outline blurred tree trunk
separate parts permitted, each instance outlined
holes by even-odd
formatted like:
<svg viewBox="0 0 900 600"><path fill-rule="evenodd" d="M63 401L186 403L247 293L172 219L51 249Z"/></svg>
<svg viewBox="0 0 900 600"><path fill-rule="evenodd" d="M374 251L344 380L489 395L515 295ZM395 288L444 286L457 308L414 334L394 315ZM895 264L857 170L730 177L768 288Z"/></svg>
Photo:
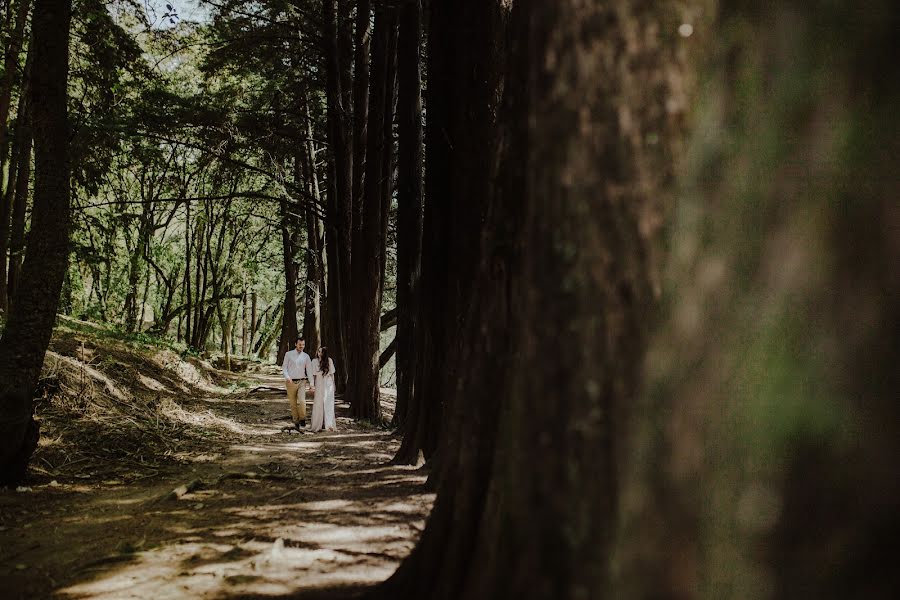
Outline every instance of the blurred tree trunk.
<svg viewBox="0 0 900 600"><path fill-rule="evenodd" d="M418 287L421 265L423 218L423 122L421 92L421 63L422 7L421 0L412 0L400 9L398 52L398 134L399 156L397 234L397 307L396 356L397 402L392 426L403 427L413 392L413 381L416 365L415 328L418 317Z"/></svg>
<svg viewBox="0 0 900 600"><path fill-rule="evenodd" d="M645 415L635 447L620 552L627 598L893 598L900 584L891 549L900 532L900 479L895 475L900 452L897 357L900 326L900 213L897 208L900 81L885 75L883 57L896 54L899 11L894 3L874 2L861 6L824 2L771 4L720 2L713 27L695 42L714 50L692 144L672 245L669 285L672 304L650 353L648 391L639 412Z"/></svg>
<svg viewBox="0 0 900 600"><path fill-rule="evenodd" d="M34 61L43 67L32 74L31 91L31 108L35 145L35 188L31 230L19 288L0 341L0 484L15 483L23 477L29 458L37 444L38 428L32 417L32 394L38 380L54 323L68 257L70 216L69 161L69 131L67 111L68 52L71 0L36 0L33 17L33 41Z"/></svg>

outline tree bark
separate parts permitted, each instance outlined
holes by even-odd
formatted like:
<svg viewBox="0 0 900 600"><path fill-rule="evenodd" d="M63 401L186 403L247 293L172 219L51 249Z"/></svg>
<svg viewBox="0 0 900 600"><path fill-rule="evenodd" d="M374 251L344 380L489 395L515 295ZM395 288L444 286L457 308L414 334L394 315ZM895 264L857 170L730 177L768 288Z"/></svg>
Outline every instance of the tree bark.
<svg viewBox="0 0 900 600"><path fill-rule="evenodd" d="M457 371L461 384L452 391L466 402L450 401L441 447L442 470L435 507L417 548L379 592L384 597L471 598L608 598L609 553L616 522L618 433L627 423L622 414L637 392L649 311L653 301L652 266L647 249L652 240L641 230L641 216L656 203L655 190L645 188L629 144L631 130L620 124L621 92L628 83L631 63L619 63L617 55L634 23L625 9L573 2L526 1L513 3L509 40L512 45L497 146L499 171L495 179L487 169L467 187L456 187L454 201L485 219L480 245L480 257L471 270L477 292L462 321L478 334L459 353L467 368ZM489 190L482 206L464 204L480 184ZM482 18L483 43L499 31Z"/></svg>
<svg viewBox="0 0 900 600"><path fill-rule="evenodd" d="M31 2L27 0L19 0L15 8L15 20L5 48L3 74L0 78L0 173L6 164L7 158L8 136L8 123L11 104L12 91L15 83L18 69L19 54L24 40L25 29ZM8 17L12 17L13 13L11 9Z"/></svg>
<svg viewBox="0 0 900 600"><path fill-rule="evenodd" d="M472 268L479 262L480 248L478 234L482 227L487 196L495 165L496 128L495 123L502 86L503 14L497 2L464 2L452 8L440 3L431 3L429 19L426 156L424 224L419 322L429 326L416 329L417 366L414 382L415 393L408 408L408 421L403 441L394 460L413 465L421 453L430 461L437 451L446 412L457 397L458 373L461 349L476 335L465 321L473 293Z"/></svg>
<svg viewBox="0 0 900 600"><path fill-rule="evenodd" d="M412 0L400 9L398 52L398 138L399 154L397 232L397 296L396 369L397 401L392 426L403 427L413 393L413 380L416 366L415 329L418 313L418 287L421 265L423 218L423 125L421 91L421 58L422 12L421 0Z"/></svg>
<svg viewBox="0 0 900 600"><path fill-rule="evenodd" d="M9 261L7 278L7 300L15 295L20 277L25 248L25 238L26 216L30 182L32 154L32 121L29 104L31 71L33 67L33 53L29 44L25 65L25 75L22 94L24 101L20 99L15 134L16 158L17 162L14 200L12 206L12 219L9 244Z"/></svg>
<svg viewBox="0 0 900 600"><path fill-rule="evenodd" d="M294 260L293 224L288 214L287 199L283 197L280 202L281 214L281 228L284 272L285 278L284 314L282 324L278 353L275 361L281 365L285 353L291 349L298 334L297 311L297 283L298 277L297 266Z"/></svg>
<svg viewBox="0 0 900 600"><path fill-rule="evenodd" d="M305 255L306 275L304 299L303 334L307 344L313 352L320 346L320 324L321 270L320 237L317 218L314 211L306 209L303 216L303 226L306 232L306 242ZM305 146L303 153L296 156L295 160L296 168L296 177L303 182L311 196L318 199L318 183L311 165L313 163L311 146Z"/></svg>
<svg viewBox="0 0 900 600"><path fill-rule="evenodd" d="M32 417L32 393L36 386L52 331L68 258L70 217L69 162L69 131L67 111L68 52L71 0L36 0L33 17L33 50L35 63L43 66L32 74L31 100L35 148L35 187L32 227L22 271L21 283L0 342L0 476L1 484L15 483L23 477L29 458L37 444L38 428Z"/></svg>
<svg viewBox="0 0 900 600"><path fill-rule="evenodd" d="M32 155L32 132L29 118L25 116L21 130L17 125L17 136L20 136L21 146L19 147L18 164L16 171L16 184L12 214L11 232L9 248L9 258L7 292L10 299L15 295L21 275L22 263L25 251L25 233Z"/></svg>
<svg viewBox="0 0 900 600"><path fill-rule="evenodd" d="M246 357L248 353L249 335L249 311L247 303L248 299L248 295L246 289L241 297L241 356Z"/></svg>
<svg viewBox="0 0 900 600"><path fill-rule="evenodd" d="M346 6L344 2L325 0L323 4L327 114L331 164L328 180L328 225L326 231L326 249L328 264L328 312L330 319L329 329L333 338L328 342L336 362L345 362L345 368L338 370L335 381L339 393L345 390L349 366L347 356L347 327L350 284L352 213L352 178L353 158L352 135L350 123L352 110L346 103L347 93L341 88L348 78L343 76L348 66L343 63L342 58L346 58L341 51L346 24L341 17Z"/></svg>
<svg viewBox="0 0 900 600"><path fill-rule="evenodd" d="M353 97L353 174L352 201L354 207L362 207L366 166L370 76L371 13L372 9L372 0L358 0L355 24ZM354 215L360 214L360 208L354 208Z"/></svg>
<svg viewBox="0 0 900 600"><path fill-rule="evenodd" d="M351 264L353 276L353 324L355 328L350 362L354 375L349 385L352 416L357 419L379 420L381 416L379 384L380 314L382 283L382 262L384 258L383 213L385 201L386 185L384 181L384 154L390 152L389 133L385 131L386 113L392 109L388 104L392 95L389 91L390 44L396 21L394 11L380 2L375 9L375 29L372 50L372 70L370 84L367 166L362 210L359 214L359 224L354 229L353 259Z"/></svg>
<svg viewBox="0 0 900 600"><path fill-rule="evenodd" d="M192 323L193 307L191 285L190 281L191 265L192 242L191 229L191 202L185 202L185 221L184 225L185 245L185 261L183 281L183 288L185 303L184 341L187 346L191 346L192 334Z"/></svg>
<svg viewBox="0 0 900 600"><path fill-rule="evenodd" d="M24 33L31 0L20 0L14 12L10 9L7 16L7 26L15 13L15 17L5 50L3 75L0 81L0 175L7 160L8 135L9 129L8 124L12 93L18 69L19 54L24 40ZM21 148L20 142L16 141L9 160L8 176L0 200L0 311L4 312L8 310L9 299L14 293L8 289L8 279L14 270L7 263L7 251L10 250L11 239L14 235L10 225L10 215L14 213L15 175L19 165L18 155ZM26 106L28 93L26 79L23 83L17 114L17 128L23 131L29 128ZM26 62L26 74L30 63L30 57Z"/></svg>

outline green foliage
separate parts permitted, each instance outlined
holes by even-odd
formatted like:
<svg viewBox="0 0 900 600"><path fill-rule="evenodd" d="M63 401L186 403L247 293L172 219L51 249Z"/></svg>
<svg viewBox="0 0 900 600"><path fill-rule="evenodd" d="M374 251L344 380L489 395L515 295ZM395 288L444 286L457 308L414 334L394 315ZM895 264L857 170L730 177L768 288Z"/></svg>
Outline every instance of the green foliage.
<svg viewBox="0 0 900 600"><path fill-rule="evenodd" d="M298 3L268 2L250 6L236 2L223 3L210 24L179 23L165 30L151 28L141 4L127 3L110 6L91 0L85 0L77 7L72 65L71 103L76 211L67 313L110 325L111 330L145 343L182 337L190 295L192 329L200 318L209 330L185 346L184 352L197 353L221 344L222 318L242 319L241 296L256 293L259 314L273 319L285 293L278 202L286 196L290 212L301 214L308 199L307 182L299 179L291 166L307 137L305 115L308 101L315 137L324 140L324 102L315 67L317 60L303 31L311 27ZM298 243L306 234L301 221L292 221ZM257 338L278 323L263 322ZM307 256L301 251L295 260L302 265Z"/></svg>

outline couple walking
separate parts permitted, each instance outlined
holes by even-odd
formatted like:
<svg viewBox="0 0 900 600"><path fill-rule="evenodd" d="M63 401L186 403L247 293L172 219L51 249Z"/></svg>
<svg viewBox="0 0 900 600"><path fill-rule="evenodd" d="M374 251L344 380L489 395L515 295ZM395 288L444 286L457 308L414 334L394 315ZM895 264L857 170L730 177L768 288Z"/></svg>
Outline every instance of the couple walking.
<svg viewBox="0 0 900 600"><path fill-rule="evenodd" d="M323 346L316 351L316 359L311 360L304 350L306 343L301 335L295 342L295 350L286 352L283 362L283 373L295 430L300 431L309 431L314 432L322 430L336 431L336 424L334 406L335 396L334 363L328 355L327 348ZM314 401L310 426L306 429L306 397L307 383L314 394Z"/></svg>

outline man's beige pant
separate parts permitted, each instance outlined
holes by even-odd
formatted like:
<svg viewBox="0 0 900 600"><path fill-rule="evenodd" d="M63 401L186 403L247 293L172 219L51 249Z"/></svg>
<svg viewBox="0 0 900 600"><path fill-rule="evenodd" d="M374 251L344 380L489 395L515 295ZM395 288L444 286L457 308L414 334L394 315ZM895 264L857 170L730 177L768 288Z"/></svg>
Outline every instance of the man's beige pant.
<svg viewBox="0 0 900 600"><path fill-rule="evenodd" d="M307 380L300 380L299 384L286 380L285 382L292 415L293 422L298 423L307 418L306 413L306 402Z"/></svg>

